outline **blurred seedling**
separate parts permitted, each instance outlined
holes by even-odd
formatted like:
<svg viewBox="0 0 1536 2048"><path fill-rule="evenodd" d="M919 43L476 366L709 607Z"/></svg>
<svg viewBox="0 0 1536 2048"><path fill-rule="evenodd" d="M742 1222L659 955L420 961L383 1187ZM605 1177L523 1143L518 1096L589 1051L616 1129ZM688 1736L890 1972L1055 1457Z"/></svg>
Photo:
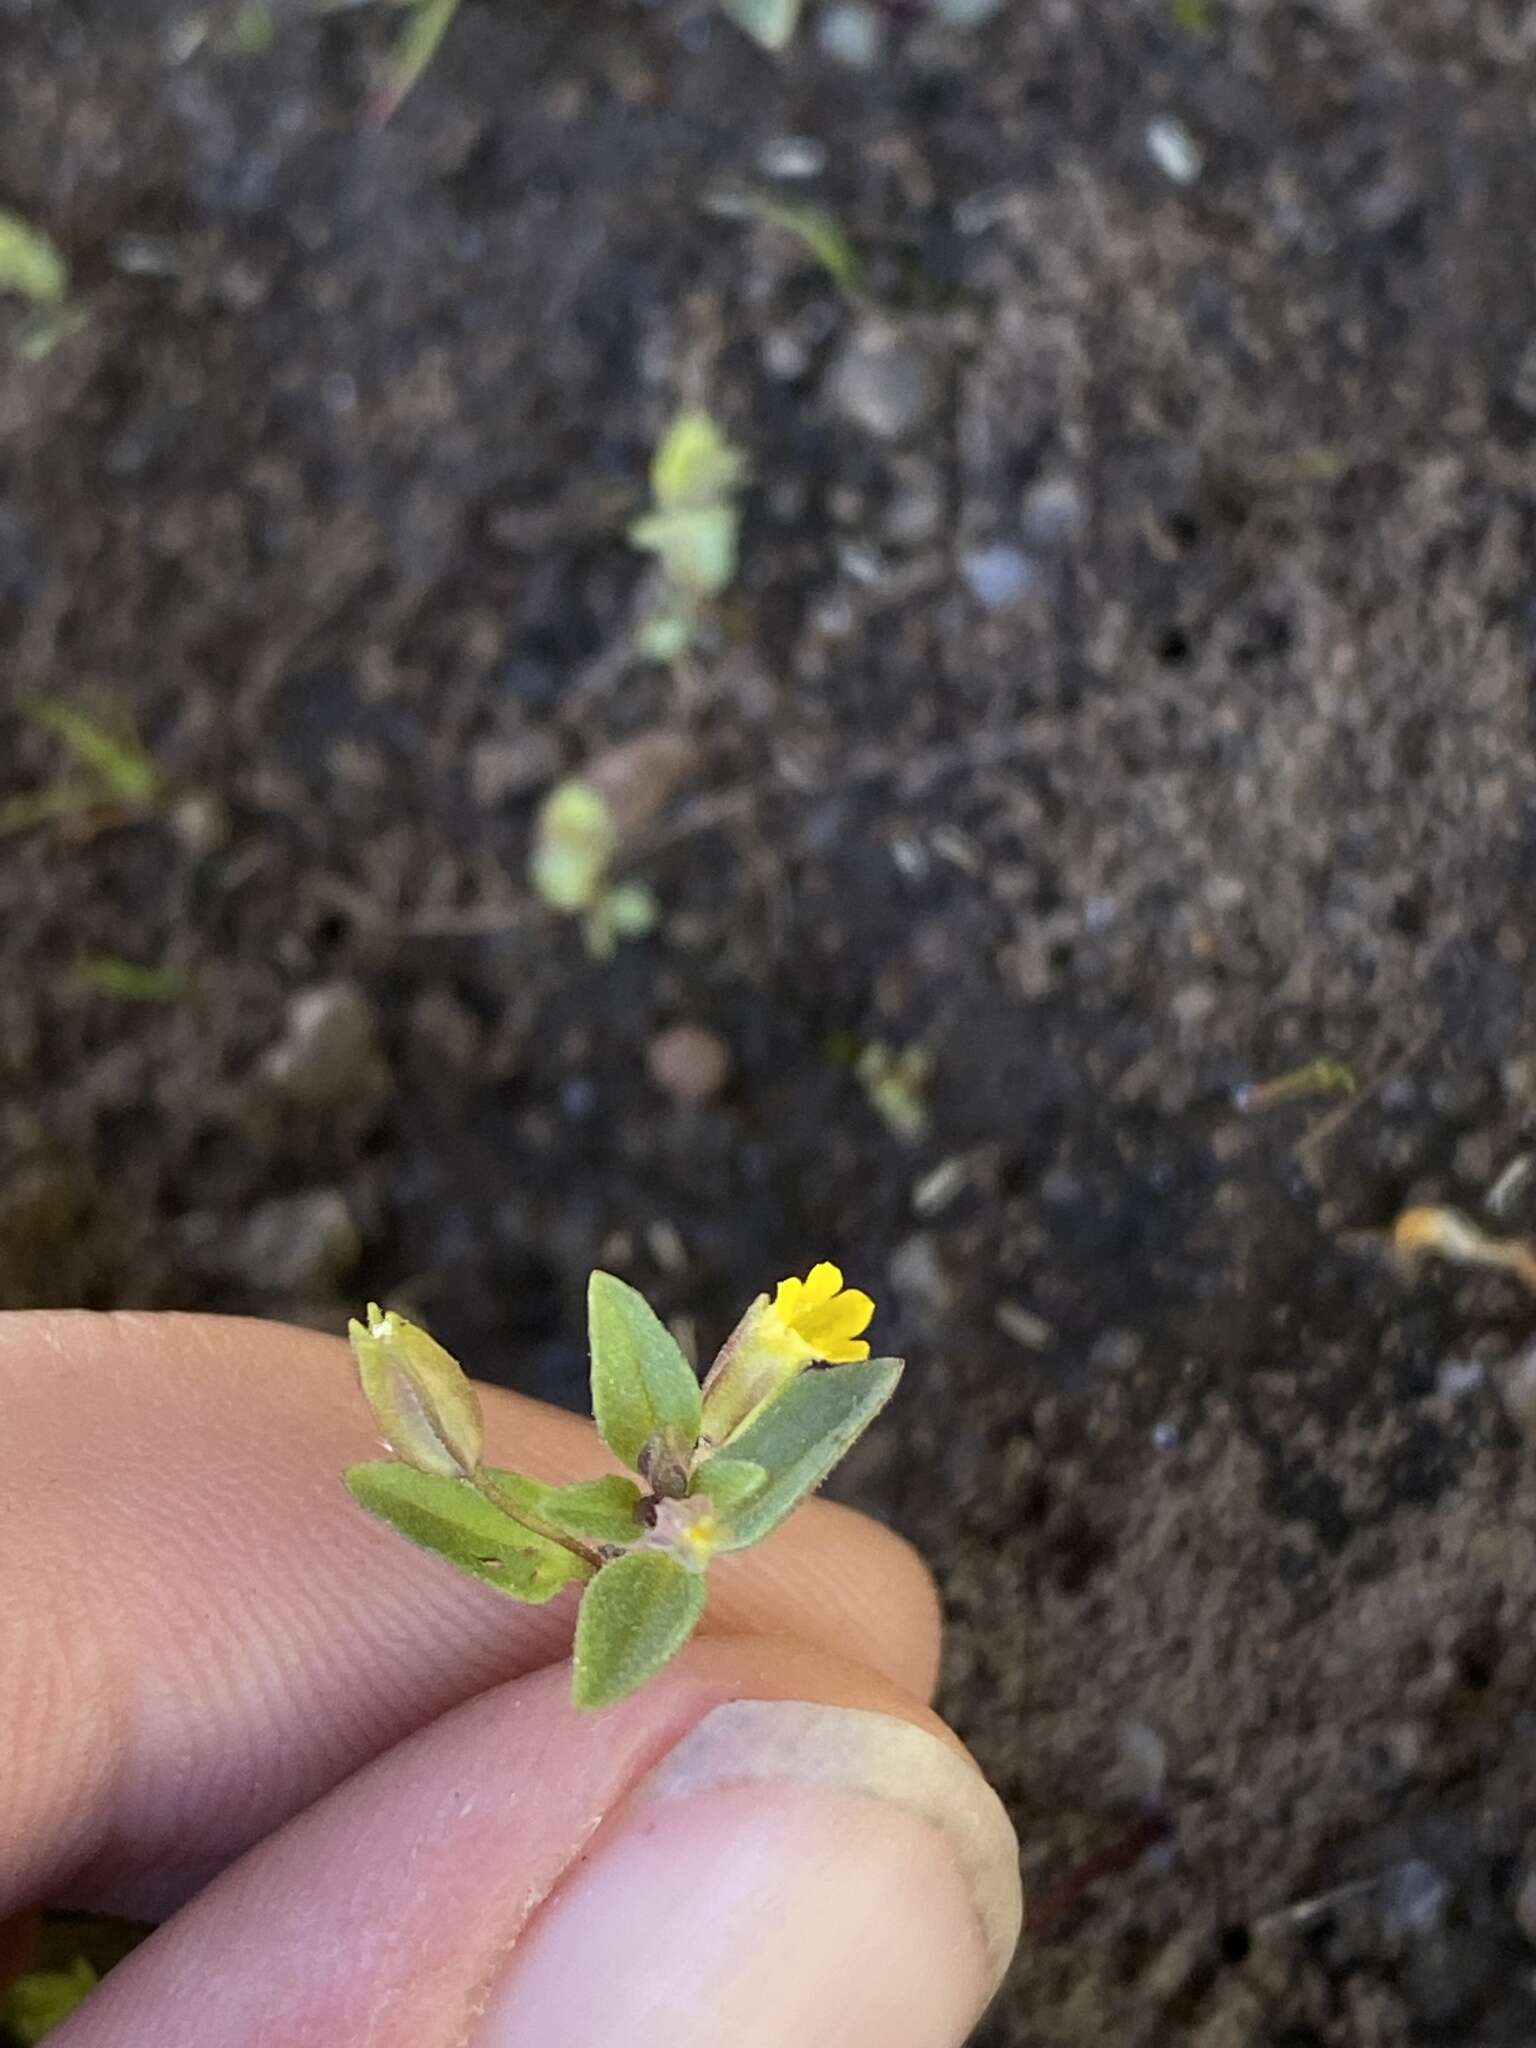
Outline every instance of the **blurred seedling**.
<svg viewBox="0 0 1536 2048"><path fill-rule="evenodd" d="M658 588L637 637L638 650L648 658L668 664L683 660L694 646L707 604L730 587L737 570L740 514L736 500L745 479L746 463L706 411L685 410L672 421L653 455L650 476L652 506L629 526L631 544L657 558Z"/></svg>
<svg viewBox="0 0 1536 2048"><path fill-rule="evenodd" d="M918 1143L929 1129L929 1099L936 1063L932 1050L920 1043L899 1049L877 1039L862 1046L854 1061L854 1071L869 1104L890 1131L906 1143Z"/></svg>
<svg viewBox="0 0 1536 2048"><path fill-rule="evenodd" d="M130 732L116 732L76 707L54 699L39 699L22 708L25 716L56 738L68 757L66 773L40 789L0 800L0 837L58 821L68 821L96 830L156 811L164 795L163 782L156 765Z"/></svg>
<svg viewBox="0 0 1536 2048"><path fill-rule="evenodd" d="M750 220L786 233L798 241L852 303L862 303L866 297L864 266L855 248L833 213L820 205L790 202L750 188L724 187L710 195L706 208L718 217Z"/></svg>
<svg viewBox="0 0 1536 2048"><path fill-rule="evenodd" d="M612 871L620 850L620 836L611 803L602 791L577 777L558 784L545 799L538 816L530 865L530 882L544 902L561 914L580 919L589 951L598 959L610 958L622 939L643 936L655 927L659 912L654 895L642 882L613 882Z"/></svg>
<svg viewBox="0 0 1536 2048"><path fill-rule="evenodd" d="M114 955L84 956L75 963L74 974L78 986L85 991L139 1004L166 1004L176 1002L186 991L186 977L176 970L145 966Z"/></svg>
<svg viewBox="0 0 1536 2048"><path fill-rule="evenodd" d="M0 2001L0 2039L9 2038L21 2048L33 2048L67 2019L95 1988L99 1980L97 1971L85 1957L77 1957L59 1968L38 1968L20 1977Z"/></svg>
<svg viewBox="0 0 1536 2048"><path fill-rule="evenodd" d="M1334 1058L1322 1056L1265 1082L1240 1084L1233 1092L1233 1105L1246 1114L1260 1113L1291 1103L1336 1095L1353 1096L1360 1085L1354 1070Z"/></svg>
<svg viewBox="0 0 1536 2048"><path fill-rule="evenodd" d="M460 0L395 0L407 13L386 61L384 81L373 103L373 117L381 124L389 120L422 77L436 55L459 7Z"/></svg>
<svg viewBox="0 0 1536 2048"><path fill-rule="evenodd" d="M30 311L19 336L17 351L25 361L40 361L84 320L83 310L70 301L70 269L60 249L48 235L15 212L0 207L0 295L10 295L26 301Z"/></svg>
<svg viewBox="0 0 1536 2048"><path fill-rule="evenodd" d="M863 1335L875 1311L869 1296L844 1287L840 1269L827 1262L753 1301L701 1384L673 1336L636 1290L606 1272L592 1274L588 1295L592 1404L601 1440L628 1471L560 1486L485 1463L483 1422L476 1390L452 1357L423 1330L374 1305L349 1329L363 1393L392 1459L352 1466L344 1480L357 1502L409 1540L519 1603L542 1606L570 1585L582 1588L574 1640L572 1694L578 1709L603 1708L638 1689L684 1647L703 1615L712 1561L763 1541L819 1486L891 1398L904 1368L898 1359L873 1359Z"/></svg>
<svg viewBox="0 0 1536 2048"><path fill-rule="evenodd" d="M1426 1205L1407 1208L1396 1219L1390 1231L1390 1246L1400 1263L1411 1268L1426 1256L1437 1256L1450 1262L1508 1272L1536 1293L1536 1249L1523 1239L1498 1237L1487 1232L1464 1212L1444 1205Z"/></svg>
<svg viewBox="0 0 1536 2048"><path fill-rule="evenodd" d="M794 38L804 13L804 0L721 0L722 9L728 18L762 47L771 51L784 50ZM998 12L1003 0L927 0L928 11L949 27L964 29L979 27Z"/></svg>

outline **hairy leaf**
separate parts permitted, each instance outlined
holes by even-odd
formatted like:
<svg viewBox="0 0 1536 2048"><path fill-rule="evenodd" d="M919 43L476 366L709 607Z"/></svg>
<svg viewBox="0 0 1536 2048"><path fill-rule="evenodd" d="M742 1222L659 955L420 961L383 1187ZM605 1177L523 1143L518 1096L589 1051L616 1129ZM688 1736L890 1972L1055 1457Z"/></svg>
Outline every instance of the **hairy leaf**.
<svg viewBox="0 0 1536 2048"><path fill-rule="evenodd" d="M616 1475L560 1486L549 1485L513 1471L490 1470L488 1475L500 1490L531 1514L561 1532L596 1543L626 1545L635 1543L646 1532L637 1512L643 1495L634 1480Z"/></svg>
<svg viewBox="0 0 1536 2048"><path fill-rule="evenodd" d="M525 1604L544 1604L569 1582L588 1576L588 1568L574 1553L524 1528L487 1502L467 1481L423 1473L391 1460L354 1466L344 1474L347 1488L361 1505L410 1540L468 1574Z"/></svg>
<svg viewBox="0 0 1536 2048"><path fill-rule="evenodd" d="M894 1393L903 1369L902 1360L882 1359L806 1371L775 1396L731 1443L729 1463L747 1461L763 1466L768 1476L763 1487L738 1508L721 1518L728 1524L720 1548L738 1550L763 1540L815 1489L842 1458ZM708 1491L708 1462L697 1475L698 1489Z"/></svg>
<svg viewBox="0 0 1536 2048"><path fill-rule="evenodd" d="M702 1614L706 1599L705 1580L660 1551L638 1551L605 1565L584 1593L577 1623L574 1654L573 1701L578 1708L601 1708L629 1695L666 1664L688 1642Z"/></svg>
<svg viewBox="0 0 1536 2048"><path fill-rule="evenodd" d="M589 1284L589 1332L592 1360L592 1391L594 1414L603 1439L622 1462L635 1467L646 1444L660 1432L672 1432L691 1448L699 1439L701 1396L698 1379L669 1332L637 1291L610 1274L594 1271Z"/></svg>

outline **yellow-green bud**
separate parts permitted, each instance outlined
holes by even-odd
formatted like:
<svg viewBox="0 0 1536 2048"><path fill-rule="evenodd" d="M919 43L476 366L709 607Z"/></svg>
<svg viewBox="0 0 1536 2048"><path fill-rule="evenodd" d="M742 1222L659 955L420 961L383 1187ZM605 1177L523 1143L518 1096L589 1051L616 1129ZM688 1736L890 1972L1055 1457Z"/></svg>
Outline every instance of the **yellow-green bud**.
<svg viewBox="0 0 1536 2048"><path fill-rule="evenodd" d="M392 1311L387 1313L370 1303L367 1324L350 1321L349 1335L365 1397L385 1443L404 1463L421 1472L442 1477L474 1477L483 1448L483 1423L476 1391L456 1361L425 1332Z"/></svg>

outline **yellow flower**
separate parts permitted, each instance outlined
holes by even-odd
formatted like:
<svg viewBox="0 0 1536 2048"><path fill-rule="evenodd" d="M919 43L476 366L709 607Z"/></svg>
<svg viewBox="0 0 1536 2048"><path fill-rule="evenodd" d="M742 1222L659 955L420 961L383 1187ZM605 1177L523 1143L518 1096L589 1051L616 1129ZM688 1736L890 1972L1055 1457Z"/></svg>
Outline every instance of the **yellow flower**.
<svg viewBox="0 0 1536 2048"><path fill-rule="evenodd" d="M779 1282L770 1312L806 1348L811 1359L835 1363L858 1362L870 1357L870 1344L862 1338L875 1313L875 1301L862 1291L844 1288L842 1271L834 1264L825 1261L815 1266L805 1280L787 1278Z"/></svg>
<svg viewBox="0 0 1536 2048"><path fill-rule="evenodd" d="M817 1363L842 1364L867 1360L871 1348L862 1335L875 1313L875 1302L862 1291L844 1288L842 1272L836 1265L823 1261L803 1280L792 1277L780 1282L772 1300L764 1293L753 1303L721 1351L704 1384L702 1440L716 1449L739 1433L764 1405L809 1366Z"/></svg>

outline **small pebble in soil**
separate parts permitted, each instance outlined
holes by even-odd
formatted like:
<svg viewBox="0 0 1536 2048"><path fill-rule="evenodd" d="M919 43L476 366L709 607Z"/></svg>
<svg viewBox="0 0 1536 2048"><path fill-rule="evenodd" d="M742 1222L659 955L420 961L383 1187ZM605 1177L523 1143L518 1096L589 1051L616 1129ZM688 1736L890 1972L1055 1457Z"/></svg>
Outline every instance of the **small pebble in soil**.
<svg viewBox="0 0 1536 2048"><path fill-rule="evenodd" d="M261 1070L266 1080L290 1102L302 1108L322 1113L346 1108L363 1116L380 1107L393 1088L380 1046L377 1014L368 996L355 982L337 981L299 990L288 1002L283 1035L262 1059Z"/></svg>
<svg viewBox="0 0 1536 2048"><path fill-rule="evenodd" d="M825 170L828 159L827 147L818 138L803 135L788 134L769 138L759 150L759 166L765 175L782 180L803 180L815 178Z"/></svg>
<svg viewBox="0 0 1536 2048"><path fill-rule="evenodd" d="M657 1032L646 1049L646 1067L653 1084L677 1103L696 1106L709 1102L719 1095L729 1080L733 1061L729 1046L719 1034L699 1024L680 1022Z"/></svg>
<svg viewBox="0 0 1536 2048"><path fill-rule="evenodd" d="M858 0L839 0L823 10L816 23L815 39L823 54L853 69L873 70L885 56L887 36L885 21L875 8Z"/></svg>
<svg viewBox="0 0 1536 2048"><path fill-rule="evenodd" d="M894 1249L888 1261L888 1278L904 1312L918 1320L938 1318L953 1305L955 1290L937 1243L931 1234L919 1231L901 1242Z"/></svg>
<svg viewBox="0 0 1536 2048"><path fill-rule="evenodd" d="M853 334L835 360L828 375L828 392L832 405L844 418L879 440L896 443L912 438L934 418L942 397L941 382L932 352L909 331L889 320L868 320Z"/></svg>
<svg viewBox="0 0 1536 2048"><path fill-rule="evenodd" d="M1197 180L1203 168L1203 153L1187 127L1175 118L1160 115L1149 123L1145 135L1146 147L1155 164L1173 182L1183 186L1191 185Z"/></svg>
<svg viewBox="0 0 1536 2048"><path fill-rule="evenodd" d="M320 1187L262 1202L231 1230L226 1219L204 1211L181 1218L179 1232L184 1250L194 1264L247 1286L256 1294L287 1302L316 1301L330 1295L353 1274L361 1254L361 1238L344 1195L336 1188Z"/></svg>
<svg viewBox="0 0 1536 2048"><path fill-rule="evenodd" d="M1068 546L1080 536L1086 524L1087 510L1083 492L1070 478L1059 476L1040 479L1023 493L1020 508L1020 523L1025 536L1042 548L1058 548Z"/></svg>
<svg viewBox="0 0 1536 2048"><path fill-rule="evenodd" d="M1031 593L1038 583L1038 566L1019 548L1007 542L995 542L964 552L960 559L960 572L971 594L985 609L998 610L1012 606Z"/></svg>

